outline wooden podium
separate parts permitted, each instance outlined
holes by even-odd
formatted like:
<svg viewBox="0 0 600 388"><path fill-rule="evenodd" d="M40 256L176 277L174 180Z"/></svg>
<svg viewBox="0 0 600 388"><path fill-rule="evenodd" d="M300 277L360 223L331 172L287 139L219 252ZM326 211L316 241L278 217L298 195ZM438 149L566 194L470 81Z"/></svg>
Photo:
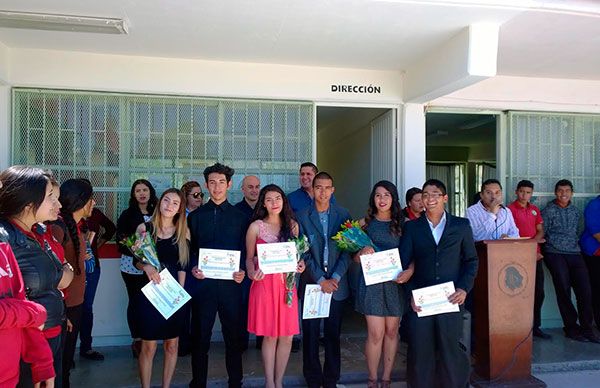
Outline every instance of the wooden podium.
<svg viewBox="0 0 600 388"><path fill-rule="evenodd" d="M529 239L487 240L476 244L479 260L479 267L473 290L474 311L473 316L475 341L474 346L474 356L475 360L474 371L471 377L471 384L476 387L546 387L545 383L531 375L533 309L536 268L536 241Z"/></svg>

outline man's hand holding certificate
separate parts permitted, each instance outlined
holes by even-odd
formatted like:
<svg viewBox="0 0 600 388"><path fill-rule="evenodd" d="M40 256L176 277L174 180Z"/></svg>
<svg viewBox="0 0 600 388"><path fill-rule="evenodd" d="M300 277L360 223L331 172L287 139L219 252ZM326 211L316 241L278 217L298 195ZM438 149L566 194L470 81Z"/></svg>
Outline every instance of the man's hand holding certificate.
<svg viewBox="0 0 600 388"><path fill-rule="evenodd" d="M234 274L239 271L240 263L240 251L213 249L200 248L199 253L198 268L202 273L204 278L220 279L227 280L234 280Z"/></svg>
<svg viewBox="0 0 600 388"><path fill-rule="evenodd" d="M412 293L414 304L418 309L417 313L418 317L422 317L446 313L459 311L459 303L453 303L448 299L455 296L456 292L453 281L440 284L413 290Z"/></svg>
<svg viewBox="0 0 600 388"><path fill-rule="evenodd" d="M363 273L366 286L395 280L403 269L401 263L398 248L377 252L360 256L360 261Z"/></svg>
<svg viewBox="0 0 600 388"><path fill-rule="evenodd" d="M329 317L329 314L332 297L332 293L324 293L319 285L311 284L307 284L305 290L303 309L302 319L308 319L325 318Z"/></svg>
<svg viewBox="0 0 600 388"><path fill-rule="evenodd" d="M287 273L291 272L295 273L298 265L296 244L293 242L282 242L280 243L257 244L257 252L258 266L264 274Z"/></svg>

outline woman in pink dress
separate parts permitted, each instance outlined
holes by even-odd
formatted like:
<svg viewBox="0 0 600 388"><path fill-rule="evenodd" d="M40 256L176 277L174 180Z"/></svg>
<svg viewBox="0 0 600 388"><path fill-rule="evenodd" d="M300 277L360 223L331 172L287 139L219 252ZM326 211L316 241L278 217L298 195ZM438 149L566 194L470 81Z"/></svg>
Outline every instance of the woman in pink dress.
<svg viewBox="0 0 600 388"><path fill-rule="evenodd" d="M252 281L249 298L248 331L258 336L264 336L262 347L262 355L265 377L265 388L283 387L283 378L288 361L291 348L293 335L299 334L298 303L295 286L292 293L292 302L291 306L287 304L286 273L265 275L258 266L256 254L256 244L284 242L293 237L297 237L299 229L297 222L293 218L293 213L283 190L275 185L271 184L264 187L260 192L256 208L246 236L247 258L246 260L248 275ZM300 260L297 267L297 274L304 271L304 261Z"/></svg>

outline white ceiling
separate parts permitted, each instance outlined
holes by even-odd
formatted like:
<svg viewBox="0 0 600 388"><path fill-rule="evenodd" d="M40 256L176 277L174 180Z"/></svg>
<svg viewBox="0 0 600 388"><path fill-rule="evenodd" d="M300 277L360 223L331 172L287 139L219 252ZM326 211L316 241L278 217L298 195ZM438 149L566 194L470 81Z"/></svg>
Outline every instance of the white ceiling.
<svg viewBox="0 0 600 388"><path fill-rule="evenodd" d="M449 39L464 27L477 22L502 23L499 47L498 74L564 78L600 79L600 2L581 0L570 3L586 3L585 14L525 10L517 7L444 5L442 0L419 1L415 0L251 0L104 0L100 1L62 0L0 0L0 9L7 10L125 18L129 25L129 34L122 36L0 28L0 42L12 48L38 48L174 58L193 58L214 60L373 69L402 70ZM531 3L539 0L522 0L522 3ZM491 0L480 0L489 3L503 3ZM505 0L504 4L518 2Z"/></svg>

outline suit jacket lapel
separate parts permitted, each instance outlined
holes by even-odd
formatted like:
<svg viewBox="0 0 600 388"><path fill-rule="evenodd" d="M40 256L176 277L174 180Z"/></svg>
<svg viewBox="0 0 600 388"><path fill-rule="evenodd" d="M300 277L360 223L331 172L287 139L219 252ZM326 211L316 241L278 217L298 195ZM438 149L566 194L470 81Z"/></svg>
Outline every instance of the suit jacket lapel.
<svg viewBox="0 0 600 388"><path fill-rule="evenodd" d="M450 215L447 211L446 214L446 222L439 244L440 246L445 239L449 232L448 231L451 226L452 222L452 215Z"/></svg>
<svg viewBox="0 0 600 388"><path fill-rule="evenodd" d="M409 222L416 222L420 223L420 228L422 229L421 233L425 234L431 244L436 245L436 243L431 230L428 219L427 220L426 214L424 214L416 220Z"/></svg>
<svg viewBox="0 0 600 388"><path fill-rule="evenodd" d="M322 243L323 239L322 232L322 228L318 213L314 207L312 207L309 213L309 219L313 225L314 230L316 235L319 242L321 242L321 246L320 251L322 250Z"/></svg>

